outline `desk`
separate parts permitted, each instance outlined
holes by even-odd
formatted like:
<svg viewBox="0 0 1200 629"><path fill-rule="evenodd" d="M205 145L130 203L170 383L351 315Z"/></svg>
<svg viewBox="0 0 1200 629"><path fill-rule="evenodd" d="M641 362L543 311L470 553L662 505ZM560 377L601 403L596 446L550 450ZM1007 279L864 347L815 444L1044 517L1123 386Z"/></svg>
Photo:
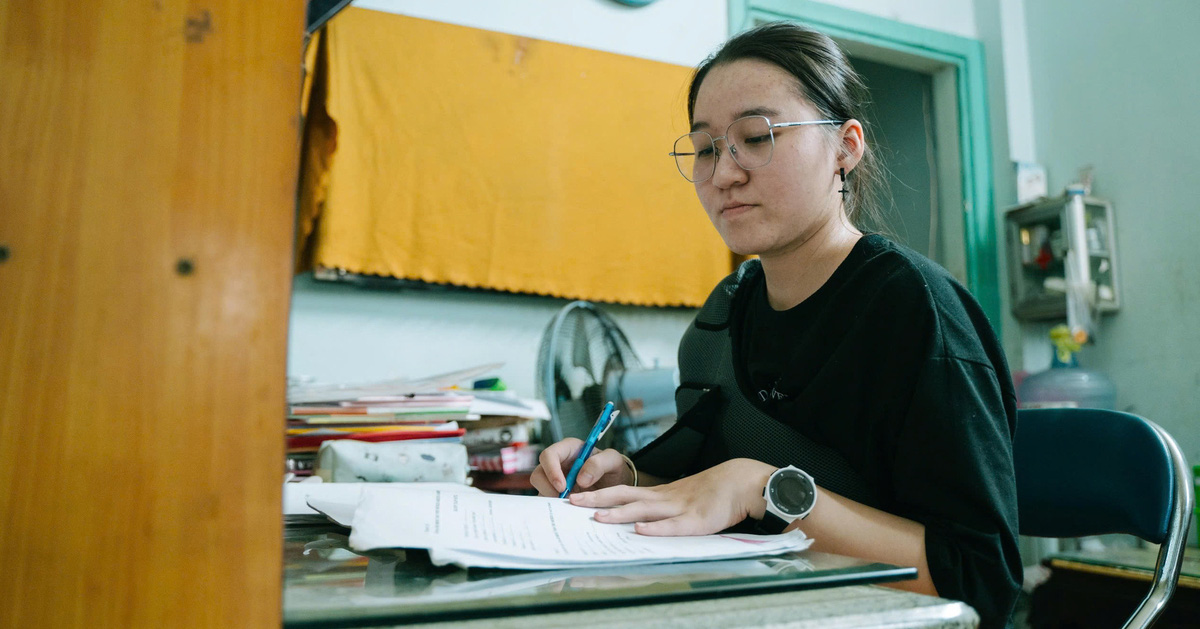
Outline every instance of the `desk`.
<svg viewBox="0 0 1200 629"><path fill-rule="evenodd" d="M574 629L613 629L619 627L653 627L667 629L723 629L769 627L784 627L788 629L906 628L967 629L977 627L979 619L973 609L963 603L909 593L877 586L844 586L826 589L636 606L461 622L412 625L412 629L474 629L545 629L567 627Z"/></svg>
<svg viewBox="0 0 1200 629"><path fill-rule="evenodd" d="M346 547L346 529L324 524L291 525L285 529L283 605L284 627L360 626L404 623L434 629L490 629L569 626L574 627L654 626L675 627L751 627L785 624L790 627L865 627L888 626L965 628L977 625L976 613L963 603L902 592L867 584L912 578L916 570L809 551L779 557L634 567L548 571L465 570L433 566L423 551L352 552Z"/></svg>
<svg viewBox="0 0 1200 629"><path fill-rule="evenodd" d="M1030 625L1036 629L1047 629L1061 627L1119 627L1129 618L1148 592L1158 551L1156 547L1146 548L1122 548L1057 554L1049 557L1043 563L1052 570L1050 578L1033 592L1029 617ZM1195 627L1200 616L1200 554L1192 547L1186 550L1177 588L1161 618L1155 625L1156 629Z"/></svg>

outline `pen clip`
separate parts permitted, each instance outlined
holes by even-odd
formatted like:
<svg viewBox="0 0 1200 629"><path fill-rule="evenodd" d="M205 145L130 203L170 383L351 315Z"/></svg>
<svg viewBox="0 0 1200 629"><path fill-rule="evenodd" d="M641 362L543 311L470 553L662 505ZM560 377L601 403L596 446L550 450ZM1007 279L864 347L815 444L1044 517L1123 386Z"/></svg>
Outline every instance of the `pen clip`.
<svg viewBox="0 0 1200 629"><path fill-rule="evenodd" d="M609 415L607 420L605 424L597 437L597 441L602 438L609 428L615 423L615 419L620 412L619 410L613 410Z"/></svg>

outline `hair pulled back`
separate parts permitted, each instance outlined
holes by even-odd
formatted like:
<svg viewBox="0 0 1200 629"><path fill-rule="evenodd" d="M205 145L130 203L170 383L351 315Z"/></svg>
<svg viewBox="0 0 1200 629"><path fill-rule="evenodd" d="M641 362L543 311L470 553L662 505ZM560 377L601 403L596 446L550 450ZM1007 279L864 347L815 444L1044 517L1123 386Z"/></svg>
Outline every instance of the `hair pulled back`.
<svg viewBox="0 0 1200 629"><path fill-rule="evenodd" d="M858 119L863 125L869 141L871 136L865 122L864 109L868 101L867 88L838 45L827 35L796 23L779 21L764 24L736 35L697 67L691 81L687 102L689 124L694 122L694 107L701 84L709 71L716 66L746 59L757 59L773 64L796 78L799 95L813 104L823 118L841 120ZM862 159L853 171L846 174L846 183L849 190L845 203L848 218L855 227L863 231L877 231L884 228L878 203L884 183L882 169L868 140Z"/></svg>

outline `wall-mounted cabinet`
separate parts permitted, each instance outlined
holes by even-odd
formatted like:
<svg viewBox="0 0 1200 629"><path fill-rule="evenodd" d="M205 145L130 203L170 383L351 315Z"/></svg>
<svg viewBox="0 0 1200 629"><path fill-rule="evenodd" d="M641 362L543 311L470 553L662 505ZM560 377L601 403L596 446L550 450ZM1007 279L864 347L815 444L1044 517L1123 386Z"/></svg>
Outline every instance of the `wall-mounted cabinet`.
<svg viewBox="0 0 1200 629"><path fill-rule="evenodd" d="M1067 307L1066 295L1068 283L1074 273L1080 275L1078 280L1086 288L1090 309L1099 312L1115 312L1120 306L1112 206L1109 202L1080 194L1068 194L1063 196L1043 199L1009 209L1006 213L1006 237L1013 316L1024 320L1061 319L1066 317ZM1069 271L1068 266L1081 271Z"/></svg>

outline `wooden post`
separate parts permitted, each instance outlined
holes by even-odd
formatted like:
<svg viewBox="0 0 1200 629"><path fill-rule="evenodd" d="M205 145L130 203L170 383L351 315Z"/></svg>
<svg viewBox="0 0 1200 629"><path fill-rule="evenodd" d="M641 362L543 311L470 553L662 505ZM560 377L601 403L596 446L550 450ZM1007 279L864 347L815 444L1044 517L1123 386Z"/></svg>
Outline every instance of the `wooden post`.
<svg viewBox="0 0 1200 629"><path fill-rule="evenodd" d="M281 500L287 335L298 140L298 108L304 3L226 0L8 0L0 3L0 549L0 625L14 627L276 627L280 624Z"/></svg>

